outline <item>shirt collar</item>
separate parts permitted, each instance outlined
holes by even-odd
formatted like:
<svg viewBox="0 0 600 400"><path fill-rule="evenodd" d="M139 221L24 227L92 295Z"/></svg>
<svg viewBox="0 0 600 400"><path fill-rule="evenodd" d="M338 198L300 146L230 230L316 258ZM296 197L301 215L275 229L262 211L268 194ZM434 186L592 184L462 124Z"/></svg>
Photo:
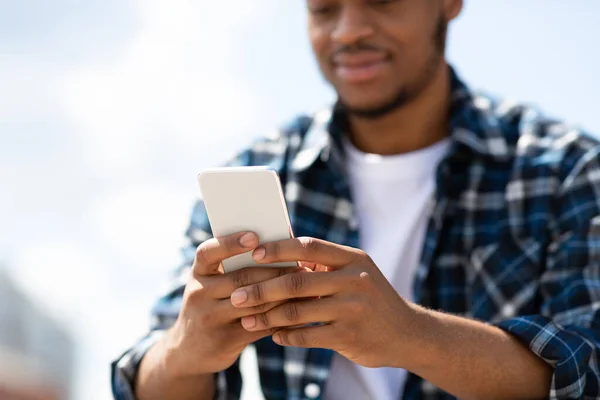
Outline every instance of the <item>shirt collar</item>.
<svg viewBox="0 0 600 400"><path fill-rule="evenodd" d="M495 100L491 97L472 93L469 89L460 79L452 67L450 68L451 76L451 85L450 130L450 137L455 145L463 145L476 155L500 161L508 159L511 155L500 117L496 111L497 105Z"/></svg>
<svg viewBox="0 0 600 400"><path fill-rule="evenodd" d="M501 121L492 111L494 104L493 98L480 95L474 95L458 76L454 69L450 67L451 90L450 125L451 153L461 151L464 146L476 155L500 161L505 160L509 157L509 148L501 126ZM341 156L341 138L345 131L345 119L342 111L333 105L316 113L299 150L292 163L292 170L299 172L309 168L317 159L337 161Z"/></svg>

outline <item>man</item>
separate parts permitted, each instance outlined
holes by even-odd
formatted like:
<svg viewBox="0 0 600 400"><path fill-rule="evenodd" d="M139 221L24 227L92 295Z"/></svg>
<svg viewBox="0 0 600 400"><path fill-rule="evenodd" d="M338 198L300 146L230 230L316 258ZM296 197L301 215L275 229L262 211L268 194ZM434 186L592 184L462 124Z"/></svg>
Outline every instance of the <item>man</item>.
<svg viewBox="0 0 600 400"><path fill-rule="evenodd" d="M600 148L596 140L525 107L503 103L470 93L446 62L444 55L447 26L463 8L461 0L307 0L310 41L322 72L338 93L336 107L294 121L275 138L259 142L233 160L234 165L269 165L279 170L297 238L258 246L258 237L249 231L212 239L202 201L197 204L188 233L191 243L178 286L157 303L152 332L113 364L113 389L117 399L183 399L238 398L242 385L237 356L251 342L256 347L263 393L267 399L365 399L524 398L584 399L600 398ZM289 269L252 268L225 275L219 261L252 250L256 262L301 261L301 267Z"/></svg>

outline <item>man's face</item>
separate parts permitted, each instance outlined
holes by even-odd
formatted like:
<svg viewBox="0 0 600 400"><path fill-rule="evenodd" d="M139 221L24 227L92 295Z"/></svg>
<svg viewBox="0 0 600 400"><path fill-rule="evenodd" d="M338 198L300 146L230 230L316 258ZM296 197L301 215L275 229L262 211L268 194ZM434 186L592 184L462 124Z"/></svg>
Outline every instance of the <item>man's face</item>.
<svg viewBox="0 0 600 400"><path fill-rule="evenodd" d="M461 2L446 0L307 0L310 40L322 73L337 91L341 103L352 113L366 117L375 118L401 106L415 97L429 84L444 58L445 37L448 19L454 17L453 10L445 9L450 5L460 8Z"/></svg>

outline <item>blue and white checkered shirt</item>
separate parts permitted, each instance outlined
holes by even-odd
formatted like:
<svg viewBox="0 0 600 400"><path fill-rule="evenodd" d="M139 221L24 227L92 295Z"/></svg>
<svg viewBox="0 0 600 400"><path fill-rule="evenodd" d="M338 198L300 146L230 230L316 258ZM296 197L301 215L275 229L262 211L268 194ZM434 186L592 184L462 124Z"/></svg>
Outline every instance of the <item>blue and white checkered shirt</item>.
<svg viewBox="0 0 600 400"><path fill-rule="evenodd" d="M452 107L450 113L451 150L438 166L436 196L430 207L431 213L420 265L414 283L414 300L423 306L491 323L511 333L555 369L549 399L600 399L600 142L577 129L546 118L530 108L471 93L452 72ZM359 233L344 167L344 157L340 139L345 132L342 113L333 108L308 117L300 117L279 132L277 136L259 141L237 157L230 165L268 165L276 169L281 177L294 231L297 236L310 236L358 248ZM279 347L268 337L255 343L263 392L266 399L298 399L319 398L327 381L332 354L330 350ZM184 250L185 264L178 271L176 285L155 305L150 333L113 363L112 384L115 399L134 400L133 385L140 360L147 350L176 319L189 270L198 245L212 235L202 202L197 202L187 234L191 244ZM448 399L453 397L415 375L409 374L402 399ZM239 399L242 381L238 363L218 375L218 398Z"/></svg>

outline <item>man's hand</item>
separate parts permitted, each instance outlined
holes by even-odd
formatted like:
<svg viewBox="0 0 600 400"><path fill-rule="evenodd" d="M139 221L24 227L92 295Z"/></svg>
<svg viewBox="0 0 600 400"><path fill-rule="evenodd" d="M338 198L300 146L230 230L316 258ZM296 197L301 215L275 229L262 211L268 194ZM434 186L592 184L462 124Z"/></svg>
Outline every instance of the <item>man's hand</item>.
<svg viewBox="0 0 600 400"><path fill-rule="evenodd" d="M275 342L285 346L314 347L332 349L354 362L367 367L387 366L407 369L460 398L486 398L529 399L547 397L552 373L550 366L503 330L483 323L422 308L401 298L367 255L362 251L311 238L300 238L266 244L255 249L253 256L256 261L262 263L293 261L298 260L317 273L305 274L293 273L266 281L248 285L235 291L231 297L232 304L241 309L251 309L264 304L283 303L262 313L243 317L240 323L250 332L279 329L273 336ZM316 326L303 326L312 323L322 323Z"/></svg>
<svg viewBox="0 0 600 400"><path fill-rule="evenodd" d="M178 319L168 334L166 345L168 350L166 363L177 376L191 376L218 372L226 369L233 364L243 349L249 344L261 338L272 334L274 330L270 327L249 332L239 325L240 318L267 311L282 303L278 302L270 303L266 302L242 309L234 307L230 300L232 293L238 288L283 276L287 273L300 271L298 267L286 268L252 267L224 274L221 262L227 258L250 251L258 245L258 237L252 233L240 233L229 236L211 239L198 246L190 280L185 289L181 311Z"/></svg>
<svg viewBox="0 0 600 400"><path fill-rule="evenodd" d="M411 336L411 307L394 289L367 254L359 250L311 238L298 238L271 243L258 247L252 255L257 263L265 263L300 260L311 269L322 273L293 273L263 282L248 285L235 291L230 299L239 310L256 310L258 306L285 302L264 312L243 317L241 321L244 328L250 332L263 332L274 328L279 330L273 337L274 341L282 345L327 348L334 350L356 363L367 367L398 366L398 353L402 353L402 343ZM324 323L318 326L298 326L312 323Z"/></svg>
<svg viewBox="0 0 600 400"><path fill-rule="evenodd" d="M255 249L259 242L255 234L246 232L208 240L198 247L190 278L186 286L178 319L164 337L149 350L142 360L136 382L136 395L140 400L163 399L212 399L215 390L213 374L226 369L233 364L243 349L250 343L274 332L268 329L250 332L243 329L240 324L240 318L269 310L282 303L263 304L243 309L233 308L230 298L233 291L237 288L280 277L287 273L296 272L301 268L248 268L225 274L222 265L223 260Z"/></svg>
<svg viewBox="0 0 600 400"><path fill-rule="evenodd" d="M258 244L258 237L252 233L239 233L234 235L207 240L198 247L189 282L186 286L178 319L164 337L151 348L142 360L136 382L136 395L140 400L163 399L211 399L215 391L213 374L226 369L233 364L242 351L248 344L273 333L271 329L249 332L240 326L240 318L267 311L282 303L264 304L242 309L233 307L230 298L234 290L241 287L280 277L287 273L298 272L301 268L266 268L252 267L225 274L221 263L224 259L253 250Z"/></svg>

